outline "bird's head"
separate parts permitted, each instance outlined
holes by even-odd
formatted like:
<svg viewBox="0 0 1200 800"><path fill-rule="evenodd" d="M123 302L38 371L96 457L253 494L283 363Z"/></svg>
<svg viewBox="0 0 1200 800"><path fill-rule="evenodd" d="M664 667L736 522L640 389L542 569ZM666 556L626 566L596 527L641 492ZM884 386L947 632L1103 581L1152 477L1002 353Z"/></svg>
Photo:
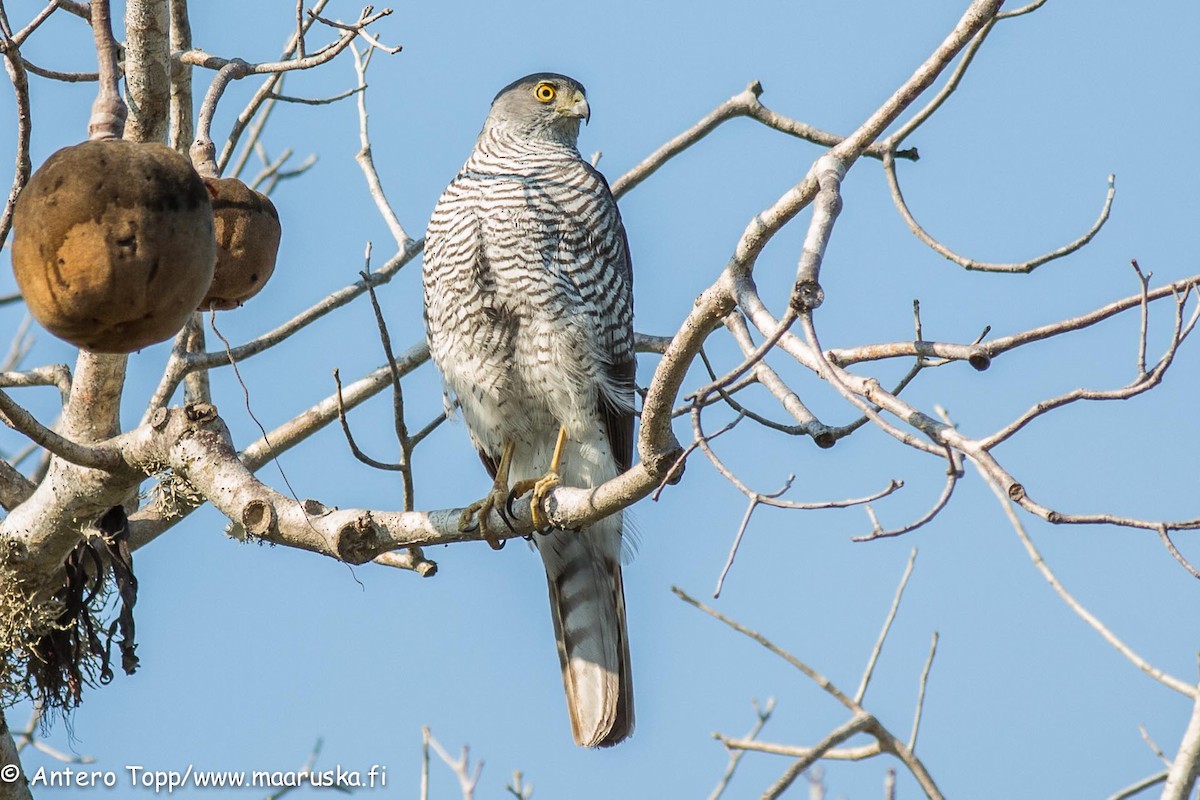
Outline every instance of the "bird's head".
<svg viewBox="0 0 1200 800"><path fill-rule="evenodd" d="M587 102L585 88L572 78L557 73L535 73L514 81L499 92L493 101L487 123L490 126L501 126L521 135L538 138L550 138L574 145L578 136L581 120L585 122L590 118L590 108Z"/></svg>

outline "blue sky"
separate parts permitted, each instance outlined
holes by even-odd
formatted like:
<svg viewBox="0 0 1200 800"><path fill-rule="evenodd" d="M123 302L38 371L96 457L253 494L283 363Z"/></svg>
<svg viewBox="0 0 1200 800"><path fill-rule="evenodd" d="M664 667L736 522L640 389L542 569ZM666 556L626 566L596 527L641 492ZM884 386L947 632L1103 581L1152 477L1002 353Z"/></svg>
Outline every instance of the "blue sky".
<svg viewBox="0 0 1200 800"><path fill-rule="evenodd" d="M441 571L432 579L226 539L222 516L206 508L136 555L140 672L88 693L69 725L55 724L48 739L121 773L132 763L155 769L298 769L319 737L325 744L318 766L387 767L388 787L362 797L416 796L423 724L452 751L464 744L486 762L477 798L501 798L514 770L523 770L538 798L707 797L727 760L712 731L741 736L753 724L752 698L778 700L764 740L811 745L846 716L793 668L674 598L671 585L708 600L745 507L745 499L698 457L680 485L633 509L642 534L638 555L625 570L638 714L636 736L613 751L583 751L571 744L540 563L519 541L497 554L480 543L430 551ZM1162 283L1195 274L1200 197L1187 143L1199 126L1195 48L1200 12L1192 3L1105 4L1052 0L1034 14L999 25L947 106L910 139L922 160L899 165L906 196L922 224L956 251L986 261L1020 261L1072 240L1093 223L1112 172L1118 187L1111 220L1088 249L1027 276L969 274L922 246L893 209L879 164L865 159L852 169L821 279L827 297L816 318L826 348L912 338L912 299L920 298L926 338L971 342L986 325L1001 336L1081 313L1137 291L1130 257ZM757 511L717 606L853 692L911 550L919 547L916 570L864 704L898 734L906 734L931 633L940 633L917 751L948 797L1102 797L1160 768L1137 725L1171 754L1191 713L1187 701L1142 675L1072 614L1037 574L991 494L971 469L937 521L899 540L851 543L870 526L864 511ZM402 223L419 236L441 190L466 158L495 91L518 76L543 69L567 73L587 84L593 115L580 143L612 180L754 78L768 107L830 131L850 132L898 86L954 26L967 0L896 2L824 3L403 4L375 30L403 53L373 59L368 98L375 162ZM635 263L636 328L669 334L721 270L746 222L802 177L821 149L737 119L679 157L621 201ZM1197 517L1197 354L1187 341L1161 388L1130 401L1074 406L1037 422L996 454L1037 500L1061 510L1163 518ZM263 142L270 153L318 154L317 166L273 195L285 228L278 269L264 293L216 322L234 343L266 330L358 276L367 241L382 264L390 241L353 159L358 146L356 108L343 104L278 107ZM1063 582L1115 632L1156 665L1192 682L1200 639L1196 583L1149 533L1093 527L1054 528L1026 516L1031 534ZM1135 314L999 358L982 374L961 363L926 371L905 396L928 413L941 404L968 435L990 433L1039 400L1076 387L1118 387L1134 376L1138 322ZM868 494L899 478L907 488L874 506L889 527L920 517L942 489L943 466L868 428L828 450L743 425L715 446L754 488L772 492L794 473L793 500L820 501ZM366 299L241 366L255 414L269 430L332 392L331 368L351 378L383 362ZM296 494L343 507L399 508L397 479L354 462L339 432L329 429L280 460ZM214 54L273 61L292 27L294 3L193 2L194 42ZM489 486L460 423L445 425L417 451L417 507L460 507ZM34 79L34 163L84 136L92 89ZM61 14L25 47L35 64L88 69L90 38L80 21ZM418 262L412 263L381 294L397 348L423 336ZM755 274L776 310L795 270L806 214L768 245ZM830 797L878 797L889 761L825 765ZM389 400L382 396L351 415L358 438L379 459L394 458ZM131 358L125 418L134 425L166 359L163 345ZM348 58L287 80L287 94L324 97L354 85L353 65ZM828 387L775 359L813 411L834 425L856 416ZM215 378L214 400L242 445L259 435L227 370ZM785 758L748 754L727 797L757 796L787 765ZM427 364L405 386L412 423L424 424L442 405L437 375ZM223 136L253 86L246 80L225 96L214 132ZM14 149L11 91L0 89L0 160ZM29 362L73 361L70 348L41 333ZM1172 311L1160 303L1151 313L1150 355L1164 348ZM458 797L452 775L434 763L431 797ZM19 394L45 420L55 413L50 389ZM860 366L887 385L909 363ZM710 352L728 368L734 351L718 333ZM18 27L41 3L7 3ZM747 393L758 410L783 418L766 393ZM354 17L359 7L333 0L328 16ZM15 331L22 311L4 309L0 324ZM899 796L918 796L916 784L902 774ZM1177 535L1182 551L1200 559L1187 533ZM638 375L648 381L656 359L643 356ZM282 490L278 467L259 475Z"/></svg>

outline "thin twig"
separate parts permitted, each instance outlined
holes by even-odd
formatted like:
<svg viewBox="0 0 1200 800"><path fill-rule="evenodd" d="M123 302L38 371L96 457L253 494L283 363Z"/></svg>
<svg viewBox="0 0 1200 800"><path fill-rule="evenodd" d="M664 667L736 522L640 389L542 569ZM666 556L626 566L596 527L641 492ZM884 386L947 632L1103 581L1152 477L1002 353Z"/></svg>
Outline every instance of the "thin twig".
<svg viewBox="0 0 1200 800"><path fill-rule="evenodd" d="M362 38L374 49L381 50L391 55L399 53L403 49L401 45L397 45L393 47L389 47L381 43L374 37L364 30L360 30L354 26L349 25L318 16L316 13L310 12L311 16L324 24L328 26L347 31L352 31ZM390 13L390 10L385 10L385 13Z"/></svg>
<svg viewBox="0 0 1200 800"><path fill-rule="evenodd" d="M1138 279L1140 294L1140 320L1137 356L1137 380L1142 379L1146 374L1146 358L1149 316L1148 295L1149 280L1153 274L1143 274L1136 259L1131 259L1130 263Z"/></svg>
<svg viewBox="0 0 1200 800"><path fill-rule="evenodd" d="M1200 579L1200 573L1178 550L1174 544L1165 525L1159 525L1158 530L1160 538L1164 545L1175 559L1179 563L1195 578Z"/></svg>
<svg viewBox="0 0 1200 800"><path fill-rule="evenodd" d="M230 175L235 178L240 175L252 149L264 130L267 118L276 101L268 99L269 94L275 91L282 85L286 73L276 73L271 75L261 84L235 121L217 162L219 171L223 174L242 134L253 121L250 137ZM280 60L285 60L298 53L301 58L306 57L304 35L317 20L303 16L303 0L297 0L297 31L293 33L283 50ZM330 0L315 0L312 10L319 14ZM260 108L263 113L258 115Z"/></svg>
<svg viewBox="0 0 1200 800"><path fill-rule="evenodd" d="M103 445L91 446L75 442L44 426L31 414L13 400L6 392L0 391L0 421L17 431L48 451L72 464L107 471L116 471L127 467L119 449Z"/></svg>
<svg viewBox="0 0 1200 800"><path fill-rule="evenodd" d="M894 595L893 600L875 644L872 650L854 698L857 703L862 703L886 639L896 615L905 589L913 571L918 550L914 547L911 551L905 568Z"/></svg>
<svg viewBox="0 0 1200 800"><path fill-rule="evenodd" d="M731 568L750 520L755 510L764 500L777 498L787 492L791 487L795 479L795 475L789 475L783 487L773 493L767 494L752 493L747 508L730 549L726 562L718 578L713 594L714 599L719 598L725 579Z"/></svg>
<svg viewBox="0 0 1200 800"><path fill-rule="evenodd" d="M287 95L272 92L268 94L268 98L281 102L295 104L315 106L332 104L351 97L364 90L366 86L358 86L328 97L310 98Z"/></svg>
<svg viewBox="0 0 1200 800"><path fill-rule="evenodd" d="M358 446L352 434L346 416L339 369L335 368L332 373L335 381L338 412L338 418L348 445L356 459L372 468L387 471L398 471L403 468L401 464L388 463L379 461L365 454Z"/></svg>
<svg viewBox="0 0 1200 800"><path fill-rule="evenodd" d="M368 282L368 292L375 315L380 339L391 374L393 395L393 412L394 426L401 453L399 462L405 511L411 511L414 507L414 487L411 460L413 445L409 435L404 410L404 399L400 373L393 351L385 320L374 289ZM360 273L365 281L370 277L366 271ZM369 245L367 257L369 261Z"/></svg>
<svg viewBox="0 0 1200 800"><path fill-rule="evenodd" d="M357 100L359 124L360 148L354 157L364 175L372 198L377 209L387 225L399 249L404 250L410 245L411 240L387 198L374 163L368 125L369 117L366 104L366 76L371 50L365 57L351 44L358 84L356 88L358 92Z"/></svg>
<svg viewBox="0 0 1200 800"><path fill-rule="evenodd" d="M94 82L99 80L99 72L64 72L42 67L22 57L21 63L30 73L40 77L67 83L88 82Z"/></svg>
<svg viewBox="0 0 1200 800"><path fill-rule="evenodd" d="M979 261L962 256L951 250L927 232L915 218L905 200L900 186L893 159L885 154L884 167L894 203L912 232L923 242L937 253L967 270L972 271L1026 274L1045 264L1076 252L1091 241L1108 220L1115 195L1115 176L1110 174L1108 178L1108 187L1100 214L1090 228L1077 239L1056 249L1026 261L1013 263L996 263Z"/></svg>
<svg viewBox="0 0 1200 800"><path fill-rule="evenodd" d="M855 715L851 719L834 729L819 742L811 747L811 751L798 759L762 794L762 800L775 800L787 790L799 775L804 772L836 745L871 727L874 718L864 715Z"/></svg>
<svg viewBox="0 0 1200 800"><path fill-rule="evenodd" d="M1069 608L1133 665L1145 674L1177 692L1195 700L1198 696L1197 688L1155 667L1140 656L1114 634L1069 593L1046 563L1033 543L1015 512L1009 495L992 476L989 472L976 464L977 470L996 495L1014 531L1024 546L1035 567Z"/></svg>
<svg viewBox="0 0 1200 800"><path fill-rule="evenodd" d="M1168 770L1162 770L1138 781L1124 788L1109 796L1108 800L1127 800L1139 794L1148 789L1165 782L1169 774Z"/></svg>
<svg viewBox="0 0 1200 800"><path fill-rule="evenodd" d="M931 634L930 650L924 665L919 682L918 695L915 708L912 727L908 743L909 749L915 751L922 718L928 679L937 650L939 635L936 631Z"/></svg>
<svg viewBox="0 0 1200 800"><path fill-rule="evenodd" d="M28 78L24 59L20 55L19 48L15 45L7 48L3 54L5 67L14 89L16 108L16 147L14 176L3 211L0 215L0 249L4 245L11 227L16 200L31 176L30 146L32 123ZM8 35L8 23L0 3L0 23L6 36Z"/></svg>
<svg viewBox="0 0 1200 800"><path fill-rule="evenodd" d="M738 765L745 754L745 750L731 750L726 768L722 776L710 794L708 800L719 800L727 788L733 777ZM760 706L757 701L752 701L757 718L753 727L743 738L749 741L755 740L772 715L775 705L775 699L771 696L764 706Z"/></svg>
<svg viewBox="0 0 1200 800"><path fill-rule="evenodd" d="M805 675L824 691L850 711L856 713L863 712L862 707L852 698L845 694L828 679L800 659L776 645L761 634L748 628L709 606L693 598L677 586L672 586L671 591L680 599L754 641L782 659Z"/></svg>
<svg viewBox="0 0 1200 800"><path fill-rule="evenodd" d="M959 479L962 475L962 469L958 463L959 457L953 449L946 447L946 455L948 466L946 472L946 481L940 494L931 507L919 518L898 528L890 529L884 529L879 523L877 518L872 517L873 528L871 533L864 535L852 537L852 541L859 542L871 541L876 539L897 537L911 532L927 524L937 517L946 506L953 494Z"/></svg>

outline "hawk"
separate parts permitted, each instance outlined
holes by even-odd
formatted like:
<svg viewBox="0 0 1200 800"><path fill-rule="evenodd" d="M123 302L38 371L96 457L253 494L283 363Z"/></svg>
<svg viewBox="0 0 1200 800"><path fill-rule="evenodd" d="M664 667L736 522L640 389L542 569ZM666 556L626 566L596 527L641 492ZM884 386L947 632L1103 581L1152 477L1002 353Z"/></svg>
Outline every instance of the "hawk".
<svg viewBox="0 0 1200 800"><path fill-rule="evenodd" d="M502 515L511 498L531 491L533 521L541 530L548 527L543 500L557 484L593 488L629 468L632 460L634 353L631 262L624 226L607 182L577 151L580 125L591 117L583 85L564 75L540 72L515 81L497 93L471 156L439 199L428 227L423 266L425 316L430 353L443 375L448 394L457 401L472 440L495 485L488 495L465 510L459 524L469 530L472 516L493 548L501 546L486 522L492 508ZM629 736L634 724L631 672L620 561L623 521L620 512L577 531L544 530L532 537L545 565L553 620L574 739L580 746L612 746Z"/></svg>

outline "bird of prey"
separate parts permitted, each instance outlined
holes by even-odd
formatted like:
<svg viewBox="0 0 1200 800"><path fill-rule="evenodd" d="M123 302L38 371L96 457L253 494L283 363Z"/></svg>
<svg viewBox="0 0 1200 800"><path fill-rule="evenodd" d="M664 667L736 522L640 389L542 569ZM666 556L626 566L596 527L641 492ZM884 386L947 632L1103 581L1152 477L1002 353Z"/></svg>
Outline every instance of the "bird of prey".
<svg viewBox="0 0 1200 800"><path fill-rule="evenodd" d="M465 531L477 524L493 548L501 546L486 522L493 508L502 516L510 499L530 491L533 522L542 530L532 538L543 560L573 735L579 746L612 746L629 736L634 724L631 672L621 568L622 515L618 512L579 531L549 530L543 502L556 485L594 487L629 469L632 459L634 352L631 261L624 227L607 182L577 151L580 125L591 117L583 85L564 75L540 72L515 81L497 93L471 156L439 199L428 227L423 266L425 317L431 355L443 374L448 396L458 403L472 440L495 485L488 495L465 510L459 524Z"/></svg>

